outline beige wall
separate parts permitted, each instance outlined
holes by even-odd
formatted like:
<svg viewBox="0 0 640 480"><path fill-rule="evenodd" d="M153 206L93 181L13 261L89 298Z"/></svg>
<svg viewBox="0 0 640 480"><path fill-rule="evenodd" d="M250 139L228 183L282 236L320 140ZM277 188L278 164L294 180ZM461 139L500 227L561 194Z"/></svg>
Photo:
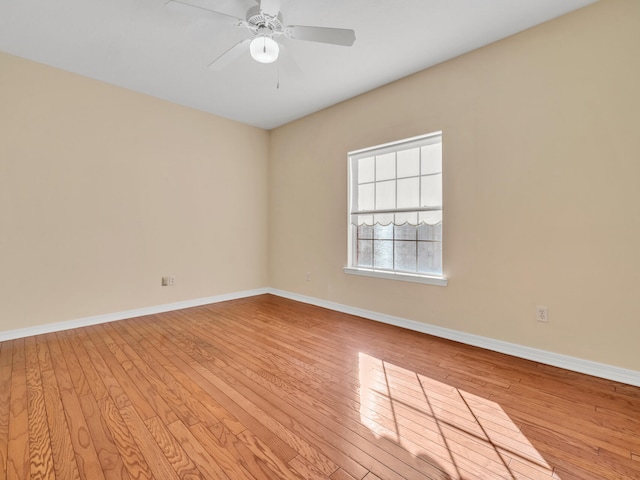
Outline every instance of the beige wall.
<svg viewBox="0 0 640 480"><path fill-rule="evenodd" d="M0 53L0 331L9 330L245 290L267 286L267 220L268 136L267 132ZM161 275L177 275L176 287L160 287Z"/></svg>
<svg viewBox="0 0 640 480"><path fill-rule="evenodd" d="M640 132L640 3L636 0L602 0L596 4L280 128L270 134L270 286L279 289L523 345L640 371ZM342 270L347 261L347 151L443 129L444 135L444 263L450 286L440 287L345 275ZM549 306L550 324L535 322L535 305ZM312 272L312 282L305 282L305 272Z"/></svg>

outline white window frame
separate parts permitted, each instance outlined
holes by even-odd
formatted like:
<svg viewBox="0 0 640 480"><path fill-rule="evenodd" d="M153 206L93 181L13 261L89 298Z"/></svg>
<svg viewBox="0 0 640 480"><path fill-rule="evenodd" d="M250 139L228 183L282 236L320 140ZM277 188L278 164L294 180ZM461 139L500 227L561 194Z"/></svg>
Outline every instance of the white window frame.
<svg viewBox="0 0 640 480"><path fill-rule="evenodd" d="M443 286L447 285L448 281L444 274L440 275L421 273L416 273L370 267L355 266L355 254L357 247L354 232L352 216L356 214L401 212L405 211L420 212L434 210L434 208L420 207L413 209L403 209L397 208L382 211L378 210L365 211L359 210L355 207L354 194L357 200L357 161L370 156L378 156L422 146L442 141L442 131L428 134L354 151L348 153L348 209L347 213L348 225L348 265L343 269L345 273L350 274L420 283ZM442 204L437 210L444 211Z"/></svg>

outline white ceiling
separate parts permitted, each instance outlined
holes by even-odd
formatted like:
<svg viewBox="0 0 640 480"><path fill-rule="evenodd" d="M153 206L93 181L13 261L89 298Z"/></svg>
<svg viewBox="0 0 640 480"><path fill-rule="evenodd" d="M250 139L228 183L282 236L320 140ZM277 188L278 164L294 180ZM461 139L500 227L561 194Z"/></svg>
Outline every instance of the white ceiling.
<svg viewBox="0 0 640 480"><path fill-rule="evenodd" d="M246 55L221 72L210 71L207 66L215 57L248 35L245 29L220 21L174 11L164 6L166 0L0 0L0 50L62 69L248 124L270 129L324 108L594 2L596 0L283 0L281 9L285 24L308 25L353 28L356 32L356 41L352 48L284 39L281 60L271 65L259 64ZM257 0L199 0L209 8L243 18L248 9L257 4Z"/></svg>

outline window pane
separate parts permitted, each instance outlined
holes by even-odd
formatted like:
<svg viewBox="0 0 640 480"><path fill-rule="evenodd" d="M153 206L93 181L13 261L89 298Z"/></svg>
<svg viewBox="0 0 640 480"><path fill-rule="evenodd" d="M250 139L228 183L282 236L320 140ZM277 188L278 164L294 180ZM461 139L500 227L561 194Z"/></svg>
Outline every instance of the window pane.
<svg viewBox="0 0 640 480"><path fill-rule="evenodd" d="M427 274L438 275L442 275L442 243L438 242L418 242L418 272Z"/></svg>
<svg viewBox="0 0 640 480"><path fill-rule="evenodd" d="M374 184L367 184L363 185L358 185L358 200L357 211L369 211L375 208L374 198L375 200L375 193Z"/></svg>
<svg viewBox="0 0 640 480"><path fill-rule="evenodd" d="M389 270L393 269L393 240L374 240L374 268L388 269Z"/></svg>
<svg viewBox="0 0 640 480"><path fill-rule="evenodd" d="M397 176L400 178L420 175L420 152L418 148L411 149L397 152Z"/></svg>
<svg viewBox="0 0 640 480"><path fill-rule="evenodd" d="M436 143L434 144L428 145L421 147L421 175L436 173L440 173L442 170L442 143Z"/></svg>
<svg viewBox="0 0 640 480"><path fill-rule="evenodd" d="M374 226L363 224L357 227L357 236L358 240L367 239L373 239Z"/></svg>
<svg viewBox="0 0 640 480"><path fill-rule="evenodd" d="M442 174L421 177L421 206L425 207L434 206L442 206Z"/></svg>
<svg viewBox="0 0 640 480"><path fill-rule="evenodd" d="M395 269L408 272L416 272L416 242L402 241L397 241L395 244Z"/></svg>
<svg viewBox="0 0 640 480"><path fill-rule="evenodd" d="M395 203L396 199L396 190L395 179L394 180L376 183L375 204L375 209L392 209L396 207Z"/></svg>
<svg viewBox="0 0 640 480"><path fill-rule="evenodd" d="M376 156L376 181L385 180L395 178L396 174L395 163L395 153L392 152L384 155Z"/></svg>
<svg viewBox="0 0 640 480"><path fill-rule="evenodd" d="M357 249L357 258L356 265L364 267L372 267L373 265L372 261L373 257L373 240L359 240Z"/></svg>
<svg viewBox="0 0 640 480"><path fill-rule="evenodd" d="M418 226L418 240L425 241L442 241L442 223L438 223L440 224L434 225L422 224Z"/></svg>
<svg viewBox="0 0 640 480"><path fill-rule="evenodd" d="M391 223L385 226L385 225L376 224L374 227L374 239L393 239L393 233L394 225Z"/></svg>
<svg viewBox="0 0 640 480"><path fill-rule="evenodd" d="M370 157L366 158L362 158L358 160L357 183L361 184L362 183L372 182L375 180L374 173L374 157Z"/></svg>
<svg viewBox="0 0 640 480"><path fill-rule="evenodd" d="M396 225L394 228L394 238L397 240L410 240L415 241L417 236L417 231L418 227L414 225L404 223L404 225Z"/></svg>
<svg viewBox="0 0 640 480"><path fill-rule="evenodd" d="M420 206L420 183L419 178L408 178L397 181L397 208L415 208Z"/></svg>

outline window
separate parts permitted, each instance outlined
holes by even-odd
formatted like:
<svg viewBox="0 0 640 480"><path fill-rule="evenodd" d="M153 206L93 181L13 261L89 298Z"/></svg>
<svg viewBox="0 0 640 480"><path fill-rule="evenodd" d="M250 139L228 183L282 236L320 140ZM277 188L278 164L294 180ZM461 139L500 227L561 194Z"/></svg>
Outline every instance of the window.
<svg viewBox="0 0 640 480"><path fill-rule="evenodd" d="M349 153L349 244L347 273L351 273L446 285L442 265L442 132L426 135Z"/></svg>

